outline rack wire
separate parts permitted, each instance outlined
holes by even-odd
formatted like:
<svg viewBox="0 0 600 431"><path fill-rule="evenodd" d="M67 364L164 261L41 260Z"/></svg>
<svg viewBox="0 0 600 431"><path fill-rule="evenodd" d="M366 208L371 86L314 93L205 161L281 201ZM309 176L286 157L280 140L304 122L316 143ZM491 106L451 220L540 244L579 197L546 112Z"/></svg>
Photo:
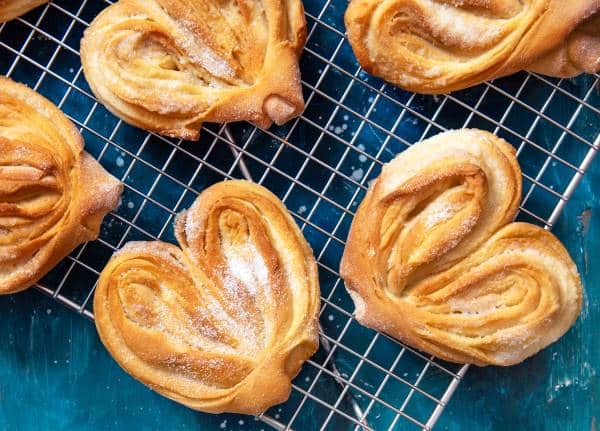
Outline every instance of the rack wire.
<svg viewBox="0 0 600 431"><path fill-rule="evenodd" d="M173 242L172 221L207 186L223 179L250 177L274 191L287 205L313 248L318 261L322 293L321 326L321 349L304 367L294 382L291 398L258 418L278 429L412 429L431 430L469 368L446 363L357 324L352 315L353 308L337 270L352 217L371 180L377 176L382 165L411 144L445 130L462 127L475 127L492 131L515 145L523 171L524 195L518 218L552 228L599 148L600 100L597 74L564 81L526 72L446 96L434 97L406 93L362 72L344 35L343 16L347 0L305 0L309 34L301 65L307 110L285 126L262 130L245 123L203 126L200 143L181 142L136 129L115 118L94 98L83 76L78 52L83 30L100 10L112 3L107 0L63 1L50 2L21 18L0 25L0 73L27 84L55 102L83 132L87 150L126 185L122 204L105 219L99 240L81 245L38 284L38 289L82 315L92 319L91 300L99 272L115 250L128 241L158 239Z"/></svg>

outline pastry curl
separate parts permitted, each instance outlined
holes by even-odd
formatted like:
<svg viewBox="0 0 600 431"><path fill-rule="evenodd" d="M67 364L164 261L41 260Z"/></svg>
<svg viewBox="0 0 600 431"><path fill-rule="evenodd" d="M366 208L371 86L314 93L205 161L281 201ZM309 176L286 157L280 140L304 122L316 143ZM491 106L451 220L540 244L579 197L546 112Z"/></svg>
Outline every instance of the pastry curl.
<svg viewBox="0 0 600 431"><path fill-rule="evenodd" d="M576 0L566 3L560 0L352 0L345 14L345 19L349 40L360 63L366 71L410 91L433 94L444 93L469 87L485 81L508 75L521 70L529 70L556 77L572 77L585 72L594 73L600 71L600 0Z"/></svg>
<svg viewBox="0 0 600 431"><path fill-rule="evenodd" d="M306 37L306 24L301 0L121 0L101 13L86 31L80 48L84 73L94 93L113 113L129 123L167 136L197 140L202 122L225 122L246 120L266 129L273 123L282 124L298 115L304 107L298 62Z"/></svg>
<svg viewBox="0 0 600 431"><path fill-rule="evenodd" d="M38 6L47 2L49 0L0 0L0 23L8 21L18 17L28 12Z"/></svg>
<svg viewBox="0 0 600 431"><path fill-rule="evenodd" d="M476 130L461 130L441 134L413 146L384 167L380 176L369 190L354 219L341 265L341 274L356 305L356 318L363 324L391 335L410 345L452 362L507 366L521 362L558 339L574 324L581 307L582 289L576 266L559 240L546 230L530 224L511 222L516 214L521 196L521 174L513 147L490 133Z"/></svg>
<svg viewBox="0 0 600 431"><path fill-rule="evenodd" d="M25 289L37 281L62 259L81 243L97 238L103 217L118 204L122 185L105 171L92 157L83 151L83 141L78 131L57 107L37 93L25 86L0 77L0 294L11 293Z"/></svg>
<svg viewBox="0 0 600 431"><path fill-rule="evenodd" d="M181 248L162 242L130 242L110 260L100 277L94 299L94 309L97 329L104 344L115 359L129 374L161 394L194 409L212 413L227 412L257 414L288 398L292 379L318 346L319 289L316 263L310 248L293 220L277 197L262 187L245 181L228 181L214 185L201 194L190 209L180 215L175 224L175 233Z"/></svg>

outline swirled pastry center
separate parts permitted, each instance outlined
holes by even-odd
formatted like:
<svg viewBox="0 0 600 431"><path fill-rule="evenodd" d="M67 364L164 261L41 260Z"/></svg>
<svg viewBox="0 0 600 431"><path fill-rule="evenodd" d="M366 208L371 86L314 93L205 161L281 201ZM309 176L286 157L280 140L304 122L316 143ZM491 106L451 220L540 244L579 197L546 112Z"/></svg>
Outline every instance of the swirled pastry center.
<svg viewBox="0 0 600 431"><path fill-rule="evenodd" d="M537 71L553 76L574 76L584 72L596 72L600 67L600 6L596 0L577 0L566 6L563 1L545 0L495 0L491 1L473 0L450 1L446 0L352 0L345 15L350 42L362 66L368 71L412 91L427 93L443 93L471 86L486 80L510 74L523 69Z"/></svg>
<svg viewBox="0 0 600 431"><path fill-rule="evenodd" d="M121 187L117 181L111 177L88 155L82 152L83 144L78 132L56 107L36 93L26 87L0 77L0 293L8 293L27 288L79 244L96 237L103 216L111 209L117 205Z"/></svg>
<svg viewBox="0 0 600 431"><path fill-rule="evenodd" d="M354 220L341 267L341 272L356 306L356 315L359 321L390 334L414 346L450 361L502 365L518 363L559 338L575 321L581 305L581 286L575 265L558 240L545 230L532 225L511 222L517 211L521 192L520 170L511 146L487 132L472 130L462 130L442 134L414 146L386 165L365 198Z"/></svg>
<svg viewBox="0 0 600 431"><path fill-rule="evenodd" d="M117 361L134 376L163 394L196 409L210 411L259 412L289 394L290 380L297 372L302 362L313 353L317 342L316 317L318 310L318 288L314 258L293 222L275 197L259 186L239 181L219 184L205 191L191 208L178 219L175 230L182 250L165 243L130 243L111 260L100 279L94 305L97 324L102 339Z"/></svg>
<svg viewBox="0 0 600 431"><path fill-rule="evenodd" d="M82 61L86 76L97 96L115 113L129 122L168 135L196 140L202 121L222 121L249 120L267 128L273 122L282 123L295 115L304 107L299 83L298 54L304 42L305 26L301 3L296 0L257 1L239 0L216 1L212 0L122 0L108 8L97 17L88 29L82 42Z"/></svg>

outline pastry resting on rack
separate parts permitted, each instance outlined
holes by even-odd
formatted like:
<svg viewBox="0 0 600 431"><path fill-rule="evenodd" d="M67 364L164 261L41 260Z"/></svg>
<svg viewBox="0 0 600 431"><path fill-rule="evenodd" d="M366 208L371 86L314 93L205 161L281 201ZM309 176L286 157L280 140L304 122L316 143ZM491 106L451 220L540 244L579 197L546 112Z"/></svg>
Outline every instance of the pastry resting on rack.
<svg viewBox="0 0 600 431"><path fill-rule="evenodd" d="M282 124L299 115L304 108L298 61L306 36L306 25L302 3L298 0L121 0L102 12L86 31L81 44L81 55L84 73L94 93L107 108L128 123L168 136L192 140L197 140L202 122L249 121L265 129L273 123Z"/></svg>
<svg viewBox="0 0 600 431"><path fill-rule="evenodd" d="M49 0L0 0L0 23L2 23L11 20L28 12L38 6L42 4L47 2Z"/></svg>
<svg viewBox="0 0 600 431"><path fill-rule="evenodd" d="M55 105L29 88L0 76L0 295L26 289L37 281L81 243L97 238L102 220L109 211L118 205L123 185L105 171L91 156L83 151L83 140L78 131Z"/></svg>
<svg viewBox="0 0 600 431"><path fill-rule="evenodd" d="M215 185L202 192L190 209L178 216L175 225L175 234L181 248L162 242L131 242L113 256L100 276L94 298L94 310L97 329L104 344L115 359L129 374L163 395L196 410L213 413L228 412L257 414L288 398L293 378L305 360L315 353L318 343L319 288L316 263L311 250L294 221L278 198L261 186L245 181L226 181Z"/></svg>
<svg viewBox="0 0 600 431"><path fill-rule="evenodd" d="M460 130L441 134L413 146L384 167L381 174L370 188L354 219L341 265L341 274L354 301L356 318L365 325L386 333L410 345L451 362L506 366L518 363L557 340L574 324L581 308L582 288L576 266L559 240L545 229L526 223L513 223L521 197L521 172L512 146L488 132L473 130Z"/></svg>
<svg viewBox="0 0 600 431"><path fill-rule="evenodd" d="M571 77L584 73L594 73L600 71L600 2L596 0L493 0L489 1L477 0L352 0L345 14L345 19L349 40L360 63L366 71L412 92L435 94L451 92L523 70L531 71L555 77Z"/></svg>

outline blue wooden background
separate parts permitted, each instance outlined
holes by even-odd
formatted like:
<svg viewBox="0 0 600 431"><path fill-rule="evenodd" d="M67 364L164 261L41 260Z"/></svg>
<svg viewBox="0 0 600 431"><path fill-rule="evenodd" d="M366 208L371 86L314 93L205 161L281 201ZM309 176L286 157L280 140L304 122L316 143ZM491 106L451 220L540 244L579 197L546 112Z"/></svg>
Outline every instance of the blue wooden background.
<svg viewBox="0 0 600 431"><path fill-rule="evenodd" d="M244 416L214 416L197 413L160 397L133 380L114 363L100 343L92 323L33 290L16 295L0 297L0 311L3 321L0 330L0 430L94 430L115 429L168 430L205 429L226 430L268 428L265 424ZM583 313L575 328L555 345L521 365L506 369L491 368L470 370L439 422L436 430L577 430L596 431L600 408L600 348L597 342L600 335L600 264L600 194L593 190L600 182L600 160L596 160L554 230L565 243L582 272L586 293ZM522 96L535 108L551 97L548 113L564 124L575 109L574 102L561 93L551 96L552 87L533 79ZM320 25L307 46L312 50L328 58L327 50L341 38ZM42 26L57 38L62 38L71 18L51 7ZM528 145L519 159L525 172L534 178L547 156ZM534 120L533 112L516 105L505 122L508 128L525 131ZM94 101L74 92L63 108L77 120L85 117ZM550 151L561 131L543 121L530 138ZM591 139L597 135L597 116L585 109L571 129ZM578 165L588 147L568 137L559 149L558 155ZM48 38L33 37L26 54L44 63L55 47ZM21 22L11 22L0 35L5 44L17 47L30 30ZM447 103L440 120L448 128L461 127L468 112L453 103ZM332 0L322 20L341 31L346 0ZM20 61L12 72L14 78L32 85L37 81L40 70L27 61ZM313 54L306 54L302 64L304 79L314 86L323 66ZM485 107L488 116L499 119L510 100L491 90ZM426 124L408 116L396 133L411 141L417 140ZM369 154L375 154L384 135L367 126L359 137ZM571 176L573 172L560 165L548 170L541 180L563 191L565 182L560 173ZM349 78L332 70L319 88L335 96ZM527 205L527 209L547 215L558 199L544 201L539 186ZM304 115L316 123L330 116L332 104L318 99ZM111 147L101 162L114 174L120 176L126 168L115 149ZM374 122L385 126L398 115L397 108L388 102L380 104ZM65 86L47 77L39 90L56 102L65 92ZM79 69L79 58L72 55L61 55L53 66L65 75ZM561 88L582 98L593 79L584 77L575 82L562 82ZM345 102L361 111L372 102L364 86L356 86L362 90ZM345 151L345 146L330 139L317 149L336 163L333 155ZM417 98L418 109L428 117L438 108L436 98ZM116 120L101 112L91 120L93 127L106 132ZM472 107L481 94L482 86L455 95ZM15 58L9 51L0 49L0 73L7 73ZM513 95L524 77L495 82L505 91ZM106 143L87 134L85 147L96 156ZM345 44L339 62L349 69L356 67L349 46ZM166 153L158 145L142 156L156 165ZM66 41L77 48L84 26L76 24ZM304 0L307 11L317 16L322 8L322 0ZM309 132L294 139L294 145L309 147L315 143ZM98 11L94 8L106 2L86 2L89 7L81 16L90 20ZM259 142L252 151L269 153L278 147L268 142ZM493 124L476 116L468 125L493 130ZM223 146L214 161L228 169L227 148ZM387 160L404 147L391 142L381 160ZM153 176L125 179L131 184L152 182ZM320 167L316 164L305 176L319 178ZM358 118L350 115L348 133L357 128ZM66 0L55 2L68 9L74 8L77 2ZM596 91L587 102L598 107L600 92ZM140 142L126 134L127 148L132 148ZM70 281L70 288L87 292L85 285ZM321 227L327 229L327 213L320 213ZM26 17L31 22L36 22L39 9ZM361 74L361 78L377 86L381 83ZM395 99L407 96L388 88ZM501 132L511 142L521 142L514 136ZM149 213L147 224L155 224L155 214ZM281 181L277 179L266 185L276 188ZM339 255L342 251L334 249L328 256ZM129 193L128 200L141 199ZM196 184L200 191L205 184Z"/></svg>
<svg viewBox="0 0 600 431"><path fill-rule="evenodd" d="M0 313L3 321L0 332L0 428L4 430L43 429L70 429L89 430L112 429L254 429L269 428L250 417L224 417L199 414L162 398L135 382L112 361L99 341L93 324L33 290L16 295L0 297ZM575 327L557 343L521 365L504 369L497 368L471 369L435 428L441 430L543 430L554 431L577 430L597 431L600 414L600 348L598 342L600 334L600 200L595 188L600 184L600 160L595 160L554 231L565 243L581 270L586 291L583 312Z"/></svg>

